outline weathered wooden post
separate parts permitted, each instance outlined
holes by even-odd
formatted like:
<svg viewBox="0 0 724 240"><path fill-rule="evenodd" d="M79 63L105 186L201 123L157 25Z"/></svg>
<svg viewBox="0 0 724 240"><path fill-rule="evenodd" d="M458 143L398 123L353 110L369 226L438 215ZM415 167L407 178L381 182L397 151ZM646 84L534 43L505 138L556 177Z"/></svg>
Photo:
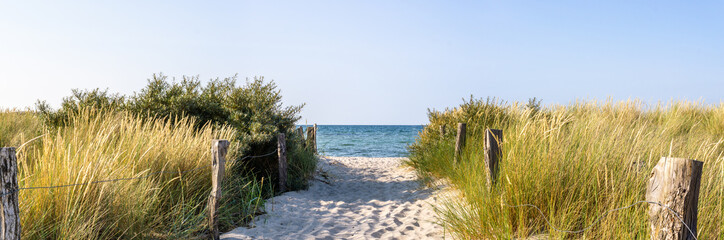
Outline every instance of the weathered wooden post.
<svg viewBox="0 0 724 240"><path fill-rule="evenodd" d="M484 149L486 166L488 167L488 185L492 188L493 185L496 184L499 168L500 155L502 154L502 149L500 148L503 138L503 134L502 130L488 128L485 132L485 141Z"/></svg>
<svg viewBox="0 0 724 240"><path fill-rule="evenodd" d="M212 189L208 200L209 222L209 229L211 233L211 238L215 240L219 240L218 217L217 212L218 208L218 204L222 196L221 186L222 186L225 170L225 165L227 150L230 141L224 140L213 140L211 152L212 154Z"/></svg>
<svg viewBox="0 0 724 240"><path fill-rule="evenodd" d="M316 123L314 124L313 133L313 149L315 154L318 153L317 138L317 134L318 128Z"/></svg>
<svg viewBox="0 0 724 240"><path fill-rule="evenodd" d="M285 133L278 133L278 160L279 168L278 166L279 174L279 192L286 192L287 176L287 157L285 137Z"/></svg>
<svg viewBox="0 0 724 240"><path fill-rule="evenodd" d="M304 131L302 126L299 126L297 129L297 131L301 139L301 142L303 149L306 145L304 134Z"/></svg>
<svg viewBox="0 0 724 240"><path fill-rule="evenodd" d="M668 209L656 204L651 204L648 211L651 230L651 238L656 240L663 239L667 240L672 239L676 240L683 239L694 239L697 229L698 199L703 163L704 162L689 159L681 158L662 157L652 171L652 176L649 181L647 187L646 200L652 202L656 202L671 209L675 214Z"/></svg>
<svg viewBox="0 0 724 240"><path fill-rule="evenodd" d="M302 126L299 126L297 129L297 133L301 136L302 140L304 140L304 131Z"/></svg>
<svg viewBox="0 0 724 240"><path fill-rule="evenodd" d="M464 146L465 148L466 134L466 123L458 123L457 135L455 149L455 153L454 158L456 162L459 161L460 156L462 153Z"/></svg>
<svg viewBox="0 0 724 240"><path fill-rule="evenodd" d="M306 131L307 135L306 141L307 147L315 153L316 153L316 145L314 142L314 131L313 127L309 126L311 127L307 127Z"/></svg>
<svg viewBox="0 0 724 240"><path fill-rule="evenodd" d="M446 129L445 125L441 125L440 127L439 125L440 137L441 139L444 138L444 137L446 133Z"/></svg>
<svg viewBox="0 0 724 240"><path fill-rule="evenodd" d="M0 239L20 239L21 229L19 214L18 192L17 169L17 162L15 148L12 147L0 148L0 174L2 178L2 183L0 183L0 194L2 194L2 203L0 204L1 228Z"/></svg>

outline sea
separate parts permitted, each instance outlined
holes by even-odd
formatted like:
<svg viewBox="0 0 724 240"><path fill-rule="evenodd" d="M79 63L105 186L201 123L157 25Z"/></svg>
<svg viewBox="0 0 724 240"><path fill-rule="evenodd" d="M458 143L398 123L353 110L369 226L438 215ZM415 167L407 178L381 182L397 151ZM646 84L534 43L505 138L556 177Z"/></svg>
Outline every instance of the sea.
<svg viewBox="0 0 724 240"><path fill-rule="evenodd" d="M408 153L407 146L413 143L418 134L425 126L420 125L318 125L317 136L317 145L319 154L327 156L349 157L353 156L364 157L407 157Z"/></svg>

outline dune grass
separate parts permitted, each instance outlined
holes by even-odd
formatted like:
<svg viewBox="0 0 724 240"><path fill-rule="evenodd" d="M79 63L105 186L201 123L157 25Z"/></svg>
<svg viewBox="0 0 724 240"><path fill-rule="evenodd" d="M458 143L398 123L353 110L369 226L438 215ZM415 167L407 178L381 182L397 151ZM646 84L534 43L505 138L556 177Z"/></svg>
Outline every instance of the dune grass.
<svg viewBox="0 0 724 240"><path fill-rule="evenodd" d="M17 109L0 109L0 147L11 146L19 146L36 137L42 134L43 130L41 121L35 113L31 111L21 111Z"/></svg>
<svg viewBox="0 0 724 240"><path fill-rule="evenodd" d="M133 114L114 112L96 114L91 110L85 110L71 117L68 125L45 133L38 141L38 146L17 149L20 187L53 186L111 179L141 177L137 179L50 189L26 189L19 192L20 209L23 239L176 239L203 236L206 225L206 205L211 183L210 162L210 148L212 139L235 139L235 132L233 128L205 126L199 129L195 127L194 121L187 118L173 119L144 119ZM259 212L264 203L263 196L270 185L247 174L236 174L232 171L226 175L220 216L221 228L226 230L239 225ZM227 169L235 169L237 152L233 140L227 158Z"/></svg>
<svg viewBox="0 0 724 240"><path fill-rule="evenodd" d="M263 211L264 199L274 195L278 176L277 149L277 133L287 133L288 168L288 190L306 189L316 167L317 159L311 149L303 147L302 138L293 131L303 105L283 106L281 93L273 81L265 81L262 76L246 80L244 84L237 84L237 76L209 80L204 87L198 77L184 77L180 83L161 74L154 74L147 86L138 92L127 96L103 90L73 90L72 95L64 98L59 109L52 109L49 104L40 100L33 111L0 110L0 147L17 147L19 173L20 199L22 238L27 239L158 239L200 238L205 235L207 198L210 190L210 148L212 139L228 139L232 144L229 149L219 215L220 230L225 231L244 224ZM120 178L125 180L91 184L84 183ZM73 185L60 188L34 188L60 185Z"/></svg>
<svg viewBox="0 0 724 240"><path fill-rule="evenodd" d="M536 210L530 207L512 208L507 205L532 204L538 206L554 227L566 230L578 230L590 226L606 211L628 205L645 198L646 185L653 167L662 156L682 157L704 161L704 166L699 198L698 239L724 239L724 104L709 105L693 102L679 101L647 107L640 101L612 102L580 101L564 106L548 106L541 109L516 103L510 104L493 100L471 100L456 108L429 112L430 124L421 132L416 142L411 146L408 164L414 167L423 178L430 180L445 179L459 195L437 207L441 223L458 239L503 239L522 238L544 233L552 239L649 239L649 231L647 213L648 205L642 204L610 214L583 233L571 234L553 230ZM504 136L498 184L488 189L483 150L483 131L488 128L503 129ZM455 130L458 122L467 123L468 140L459 164L453 162ZM439 132L440 125L445 125L449 132L442 138Z"/></svg>

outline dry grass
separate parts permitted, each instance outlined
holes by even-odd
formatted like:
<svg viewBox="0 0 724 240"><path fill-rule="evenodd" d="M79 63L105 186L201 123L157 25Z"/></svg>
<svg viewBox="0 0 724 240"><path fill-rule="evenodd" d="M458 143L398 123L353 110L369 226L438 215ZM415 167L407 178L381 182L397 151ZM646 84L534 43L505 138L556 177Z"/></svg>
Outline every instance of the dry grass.
<svg viewBox="0 0 724 240"><path fill-rule="evenodd" d="M578 102L563 106L549 106L537 112L518 103L508 104L499 101L471 100L458 107L441 112L431 112L429 124L411 148L410 165L416 168L421 176L429 179L446 178L463 196L438 207L442 223L459 239L502 239L521 238L544 233L555 239L649 239L646 205L641 205L611 214L582 234L568 234L552 230L534 208L510 208L504 204L533 204L540 207L555 227L568 230L579 230L591 224L608 210L628 205L644 198L646 184L652 168L662 156L683 157L705 161L699 202L698 239L724 239L724 103L717 106L681 101L646 108L640 101L612 102ZM482 149L483 131L486 127L504 130L504 139L499 184L490 190L486 185L486 174ZM468 126L468 141L460 163L453 164L454 132L457 122L466 122ZM439 125L447 125L448 135L440 138Z"/></svg>
<svg viewBox="0 0 724 240"><path fill-rule="evenodd" d="M0 110L0 147L13 146L19 146L37 136L42 135L42 128L40 120L34 112L28 111L22 111L15 109L6 109L4 110Z"/></svg>
<svg viewBox="0 0 724 240"><path fill-rule="evenodd" d="M22 231L23 239L68 239L165 238L172 239L192 237L204 233L206 200L210 189L210 168L204 167L210 165L210 147L212 139L235 139L235 132L232 128L206 126L198 130L194 129L194 122L188 119L164 120L150 120L123 113L95 114L94 110L85 110L71 117L71 125L48 132L32 147L18 149L19 187L53 186L119 178L141 177L156 171L171 171L139 179L50 189L28 189L19 191ZM225 191L228 200L222 203L222 223L229 225L254 215L263 204L261 183L245 176L230 176ZM38 121L30 117L18 120L17 115L0 119L4 126L9 121ZM235 159L236 148L232 146L227 159ZM20 137L20 141L14 140L9 143L16 145L28 137ZM200 170L181 173L200 166Z"/></svg>

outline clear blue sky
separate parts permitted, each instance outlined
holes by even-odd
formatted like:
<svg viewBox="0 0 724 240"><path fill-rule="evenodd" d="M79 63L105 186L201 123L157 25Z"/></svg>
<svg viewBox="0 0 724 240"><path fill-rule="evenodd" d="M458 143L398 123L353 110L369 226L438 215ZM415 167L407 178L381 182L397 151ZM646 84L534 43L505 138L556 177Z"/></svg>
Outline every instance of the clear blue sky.
<svg viewBox="0 0 724 240"><path fill-rule="evenodd" d="M162 72L170 76L199 75L204 80L237 74L242 77L264 76L275 81L281 89L286 104L306 103L302 122L329 124L423 124L427 122L425 109L453 107L472 94L478 97L494 96L509 101L525 101L531 97L543 98L544 103L567 103L576 99L639 98L649 102L674 99L702 100L708 103L720 103L724 94L724 7L723 2L617 1L338 1L84 1L0 1L0 108L32 106L36 99L44 99L56 106L74 88L108 88L114 92L130 94L142 88L153 73Z"/></svg>

